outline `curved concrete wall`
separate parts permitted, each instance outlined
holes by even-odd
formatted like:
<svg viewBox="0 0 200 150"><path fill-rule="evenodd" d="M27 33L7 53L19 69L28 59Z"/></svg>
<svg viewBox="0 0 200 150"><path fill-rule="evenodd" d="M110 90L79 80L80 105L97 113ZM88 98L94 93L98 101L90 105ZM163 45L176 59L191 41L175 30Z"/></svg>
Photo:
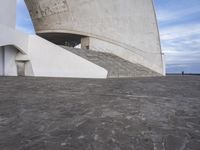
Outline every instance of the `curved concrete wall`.
<svg viewBox="0 0 200 150"><path fill-rule="evenodd" d="M164 74L164 69L158 30L157 25L156 17L152 0L25 0L31 15L35 29L38 34L53 33L68 33L81 35L97 39L111 44L117 46L117 50L112 50L113 46L108 47L109 51L115 54L118 49L124 51L127 60L134 62L139 63L161 74ZM98 48L101 45L97 44ZM135 59L132 61L133 58L137 58ZM130 57L133 57L129 60Z"/></svg>

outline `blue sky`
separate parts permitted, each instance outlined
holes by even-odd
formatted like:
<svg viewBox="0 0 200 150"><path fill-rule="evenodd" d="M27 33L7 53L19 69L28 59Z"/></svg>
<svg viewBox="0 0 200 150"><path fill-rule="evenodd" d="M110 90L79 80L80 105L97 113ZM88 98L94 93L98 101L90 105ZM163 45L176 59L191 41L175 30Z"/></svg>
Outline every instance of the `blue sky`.
<svg viewBox="0 0 200 150"><path fill-rule="evenodd" d="M190 73L200 73L200 0L154 0L157 16L159 25L162 47L162 49L165 54L167 73L175 73L183 71ZM34 33L34 31L32 23L25 5L23 0L18 0L17 9L17 28L28 33Z"/></svg>

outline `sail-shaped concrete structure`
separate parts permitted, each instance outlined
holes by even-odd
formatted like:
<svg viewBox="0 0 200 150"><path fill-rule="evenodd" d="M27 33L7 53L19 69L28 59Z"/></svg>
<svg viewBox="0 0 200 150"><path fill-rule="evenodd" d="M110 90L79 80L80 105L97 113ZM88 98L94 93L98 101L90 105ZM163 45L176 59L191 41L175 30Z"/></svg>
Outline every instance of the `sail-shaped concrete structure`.
<svg viewBox="0 0 200 150"><path fill-rule="evenodd" d="M52 42L62 45L74 46L81 43L82 47L92 50L111 53L120 57L133 63L137 63L154 71L162 75L165 75L165 68L160 43L159 34L155 12L153 2L153 0L25 0L31 15L37 34Z"/></svg>

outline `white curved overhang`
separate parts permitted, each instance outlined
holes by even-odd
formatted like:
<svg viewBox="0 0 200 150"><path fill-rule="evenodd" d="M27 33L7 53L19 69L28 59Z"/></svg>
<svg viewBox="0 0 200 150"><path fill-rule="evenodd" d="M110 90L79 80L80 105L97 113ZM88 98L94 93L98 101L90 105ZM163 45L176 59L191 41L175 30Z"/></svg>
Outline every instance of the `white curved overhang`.
<svg viewBox="0 0 200 150"><path fill-rule="evenodd" d="M29 36L21 32L9 27L2 25L0 25L0 46L6 46L11 45L17 48L21 53L26 54L28 53L28 48Z"/></svg>

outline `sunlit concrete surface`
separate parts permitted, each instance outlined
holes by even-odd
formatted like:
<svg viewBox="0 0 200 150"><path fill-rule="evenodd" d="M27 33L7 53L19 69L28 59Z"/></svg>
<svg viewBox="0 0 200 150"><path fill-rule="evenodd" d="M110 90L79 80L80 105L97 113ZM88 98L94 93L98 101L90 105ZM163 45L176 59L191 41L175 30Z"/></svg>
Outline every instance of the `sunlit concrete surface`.
<svg viewBox="0 0 200 150"><path fill-rule="evenodd" d="M0 78L0 149L3 150L90 150L199 150L200 144L200 76L167 76L167 77L124 79L95 80L89 79L40 78L26 78L4 77Z"/></svg>

